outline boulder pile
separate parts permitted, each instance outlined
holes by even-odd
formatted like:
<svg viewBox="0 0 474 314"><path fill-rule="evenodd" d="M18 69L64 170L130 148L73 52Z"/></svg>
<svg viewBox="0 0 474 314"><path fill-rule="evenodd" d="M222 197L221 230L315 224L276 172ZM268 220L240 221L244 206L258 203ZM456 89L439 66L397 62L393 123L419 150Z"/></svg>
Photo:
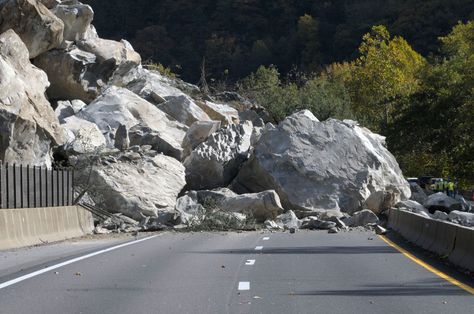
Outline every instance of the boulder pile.
<svg viewBox="0 0 474 314"><path fill-rule="evenodd" d="M399 202L410 199L410 188L393 156L386 148L384 138L351 121L328 120L321 122L308 110L294 113L277 125L269 123L264 109L233 92L225 92L212 97L202 94L198 87L175 78L170 78L141 65L141 57L126 40L117 41L100 38L92 24L94 15L93 8L76 0L2 0L0 5L0 159L5 162L49 166L61 164L76 166L77 195L88 194L95 206L128 220L131 228L121 226L113 219L103 222L97 232L115 228L125 230L154 229L149 226L196 226L225 227L227 222L247 229L253 223L272 229L320 229L336 232L352 227L376 226L379 221L377 215L397 204L423 212L416 204ZM429 210L442 208L441 200L428 198L425 204ZM449 204L449 209L463 210L463 206ZM466 223L471 220L465 217L452 218Z"/></svg>

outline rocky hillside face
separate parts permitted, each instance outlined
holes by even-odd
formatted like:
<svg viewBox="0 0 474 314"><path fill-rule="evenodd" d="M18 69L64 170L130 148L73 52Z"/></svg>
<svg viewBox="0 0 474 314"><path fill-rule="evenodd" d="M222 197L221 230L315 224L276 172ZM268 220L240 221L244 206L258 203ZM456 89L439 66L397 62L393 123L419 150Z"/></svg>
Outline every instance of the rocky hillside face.
<svg viewBox="0 0 474 314"><path fill-rule="evenodd" d="M0 159L9 163L18 163L51 167L57 160L76 167L80 195L89 195L88 201L112 213L120 213L135 220L165 225L172 225L194 221L204 212L220 210L221 217L241 220L251 217L257 221L271 225L276 217L285 212L287 216L312 217L311 224L318 225L317 216L340 217L342 212L351 214L367 207L370 199L371 210L380 211L410 197L410 189L395 159L385 147L384 138L361 127L356 122L332 120L321 122L308 111L301 111L288 117L278 125L267 124L265 111L233 93L210 96L202 95L198 87L143 68L140 56L126 40L114 41L100 38L91 23L94 15L92 8L75 0L0 0Z"/></svg>

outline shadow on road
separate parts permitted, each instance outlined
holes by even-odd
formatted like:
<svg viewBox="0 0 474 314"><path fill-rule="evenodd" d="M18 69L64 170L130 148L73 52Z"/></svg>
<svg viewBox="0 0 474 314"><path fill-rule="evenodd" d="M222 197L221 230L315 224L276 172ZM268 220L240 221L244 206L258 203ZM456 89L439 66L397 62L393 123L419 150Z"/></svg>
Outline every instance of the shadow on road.
<svg viewBox="0 0 474 314"><path fill-rule="evenodd" d="M394 249L387 246L319 246L315 247L277 247L279 248L265 247L262 251L258 251L251 249L228 249L208 251L195 251L190 253L213 254L374 254L399 253Z"/></svg>

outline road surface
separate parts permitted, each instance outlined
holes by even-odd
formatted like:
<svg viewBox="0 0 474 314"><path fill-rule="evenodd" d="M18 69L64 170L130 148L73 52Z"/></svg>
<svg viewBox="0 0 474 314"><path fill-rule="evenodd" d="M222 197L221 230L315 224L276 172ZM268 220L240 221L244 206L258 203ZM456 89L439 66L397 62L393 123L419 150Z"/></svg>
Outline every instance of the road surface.
<svg viewBox="0 0 474 314"><path fill-rule="evenodd" d="M318 232L278 233L162 233L137 243L129 242L123 247L113 248L124 240L103 241L39 247L9 252L0 252L0 313L35 313L39 314L92 313L327 313L474 313L474 295L446 281L407 258L372 233L355 231L332 234ZM101 249L113 247L110 251L102 252Z"/></svg>

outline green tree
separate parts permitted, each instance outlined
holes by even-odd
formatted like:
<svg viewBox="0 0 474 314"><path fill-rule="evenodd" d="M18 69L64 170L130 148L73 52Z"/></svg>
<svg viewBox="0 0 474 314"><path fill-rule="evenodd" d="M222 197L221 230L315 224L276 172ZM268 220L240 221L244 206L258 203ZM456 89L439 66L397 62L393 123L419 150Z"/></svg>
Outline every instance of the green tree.
<svg viewBox="0 0 474 314"><path fill-rule="evenodd" d="M401 161L403 168L411 167L413 172L418 168L426 170L430 168L433 175L455 176L461 178L465 184L472 186L474 182L473 170L474 164L474 101L474 22L469 22L464 24L461 23L454 27L451 33L444 37L440 38L442 45L442 57L425 67L420 76L421 80L419 91L409 97L410 106L405 108L393 124L389 133L388 142ZM424 156L421 161L418 156Z"/></svg>
<svg viewBox="0 0 474 314"><path fill-rule="evenodd" d="M416 92L419 88L418 72L424 67L425 61L423 57L413 50L409 44L401 37L397 36L392 39L385 26L375 26L370 33L364 35L362 43L359 48L360 56L354 63L353 72L349 81L349 85L354 106L357 113L366 116L370 127L376 130L383 131L391 121L391 117L395 113L396 105L400 98L406 97Z"/></svg>
<svg viewBox="0 0 474 314"><path fill-rule="evenodd" d="M300 65L302 69L309 71L314 71L321 67L321 58L319 40L319 26L317 22L311 15L305 14L298 19L297 32L297 36L298 42L301 52L301 57Z"/></svg>

